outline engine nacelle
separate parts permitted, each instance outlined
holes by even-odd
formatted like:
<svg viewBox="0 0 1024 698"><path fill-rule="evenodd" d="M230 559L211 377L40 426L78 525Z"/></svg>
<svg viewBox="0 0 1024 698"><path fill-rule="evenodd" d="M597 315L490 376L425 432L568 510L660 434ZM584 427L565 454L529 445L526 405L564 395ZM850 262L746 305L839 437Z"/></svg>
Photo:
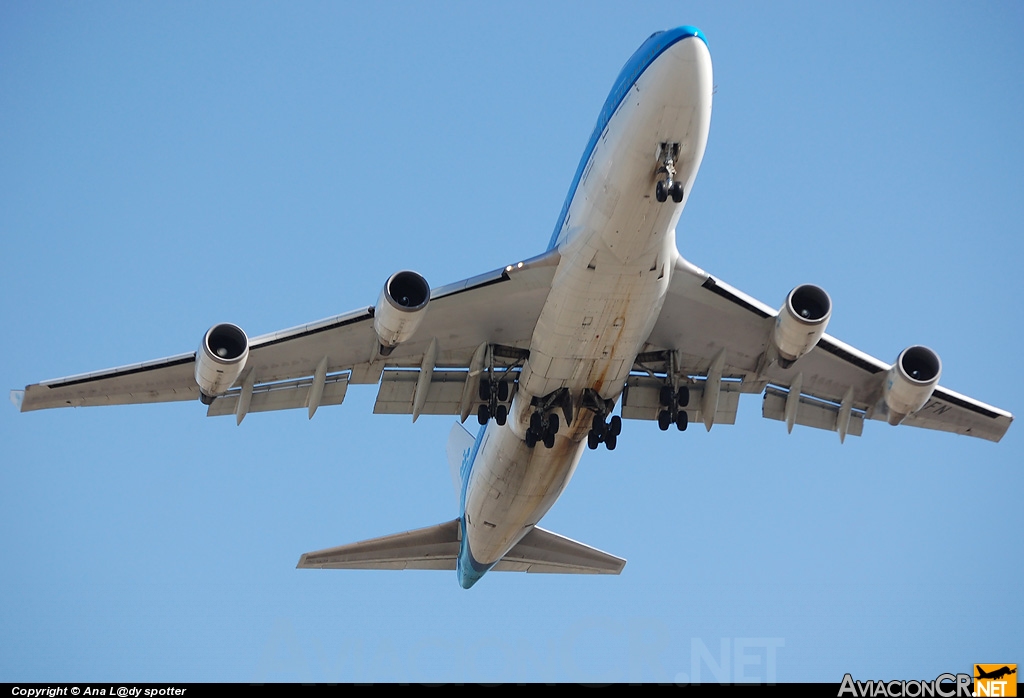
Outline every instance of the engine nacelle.
<svg viewBox="0 0 1024 698"><path fill-rule="evenodd" d="M216 397L227 392L239 377L244 369L249 354L249 341L243 330L234 324L224 323L211 327L205 334L196 355L195 378L201 392L200 400L205 404L211 404Z"/></svg>
<svg viewBox="0 0 1024 698"><path fill-rule="evenodd" d="M900 424L906 417L922 408L928 401L938 383L941 372L941 362L937 354L929 348L920 345L909 347L901 352L896 362L887 373L884 388L884 400L889 411L888 420L891 425Z"/></svg>
<svg viewBox="0 0 1024 698"><path fill-rule="evenodd" d="M424 277L413 271L401 271L392 275L384 285L375 308L374 319L374 328L379 340L381 355L386 356L398 345L412 337L425 316L426 309L430 298L430 289Z"/></svg>
<svg viewBox="0 0 1024 698"><path fill-rule="evenodd" d="M824 289L810 284L804 284L793 289L788 295L778 314L772 336L772 343L777 351L780 365L785 369L813 348L824 333L831 315L832 306L830 297Z"/></svg>

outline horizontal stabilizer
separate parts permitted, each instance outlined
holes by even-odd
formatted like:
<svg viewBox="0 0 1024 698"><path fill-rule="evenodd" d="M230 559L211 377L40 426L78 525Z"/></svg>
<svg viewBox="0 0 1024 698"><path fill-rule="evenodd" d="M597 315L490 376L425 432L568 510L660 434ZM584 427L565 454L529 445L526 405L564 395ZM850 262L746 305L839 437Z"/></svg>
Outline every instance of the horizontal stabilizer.
<svg viewBox="0 0 1024 698"><path fill-rule="evenodd" d="M535 527L501 559L492 570L499 571L523 571L535 573L605 574L620 574L626 563L626 560L546 530Z"/></svg>
<svg viewBox="0 0 1024 698"><path fill-rule="evenodd" d="M320 569L416 569L455 570L460 548L460 520L456 520L425 528L304 554L299 561L297 568ZM540 528L534 528L495 565L494 571L515 571L540 573L619 574L625 565L625 560Z"/></svg>
<svg viewBox="0 0 1024 698"><path fill-rule="evenodd" d="M456 520L429 527L304 554L300 558L297 568L330 569L428 569L455 570L459 552L460 522Z"/></svg>

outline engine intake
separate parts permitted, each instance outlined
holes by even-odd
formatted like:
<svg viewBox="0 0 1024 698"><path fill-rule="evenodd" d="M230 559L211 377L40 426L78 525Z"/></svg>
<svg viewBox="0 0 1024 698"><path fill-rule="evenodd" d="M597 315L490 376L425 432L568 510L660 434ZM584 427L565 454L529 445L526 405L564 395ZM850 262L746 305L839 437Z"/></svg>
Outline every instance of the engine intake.
<svg viewBox="0 0 1024 698"><path fill-rule="evenodd" d="M216 397L227 392L239 377L244 369L249 354L249 341L243 330L234 324L224 323L211 327L205 334L196 355L195 378L201 392L200 400L205 404L211 404Z"/></svg>
<svg viewBox="0 0 1024 698"><path fill-rule="evenodd" d="M778 353L780 366L788 369L794 362L812 349L824 333L831 316L832 305L830 297L824 289L812 284L804 284L793 289L788 295L778 314L772 336L772 343Z"/></svg>
<svg viewBox="0 0 1024 698"><path fill-rule="evenodd" d="M387 281L382 290L375 309L374 318L374 329L378 337L381 356L388 356L398 344L405 342L412 337L425 316L426 309L430 298L430 288L424 277L415 272L406 270L395 273Z"/></svg>
<svg viewBox="0 0 1024 698"><path fill-rule="evenodd" d="M928 347L917 345L903 350L887 374L884 389L884 400L889 412L888 422L893 425L898 425L909 415L919 410L927 403L939 381L941 370L941 361L937 354Z"/></svg>

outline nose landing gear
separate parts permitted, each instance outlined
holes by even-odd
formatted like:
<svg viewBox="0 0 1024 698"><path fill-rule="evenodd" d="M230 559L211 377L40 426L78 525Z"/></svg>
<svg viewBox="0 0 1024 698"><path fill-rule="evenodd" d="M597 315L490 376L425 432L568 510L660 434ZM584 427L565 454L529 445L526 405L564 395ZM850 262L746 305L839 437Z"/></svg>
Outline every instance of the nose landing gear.
<svg viewBox="0 0 1024 698"><path fill-rule="evenodd" d="M666 202L670 196L674 203L681 203L684 195L682 182L674 180L677 173L675 164L679 154L680 147L679 143L660 143L656 157L659 163L657 174L665 174L665 179L659 179L656 185L655 194L657 202Z"/></svg>

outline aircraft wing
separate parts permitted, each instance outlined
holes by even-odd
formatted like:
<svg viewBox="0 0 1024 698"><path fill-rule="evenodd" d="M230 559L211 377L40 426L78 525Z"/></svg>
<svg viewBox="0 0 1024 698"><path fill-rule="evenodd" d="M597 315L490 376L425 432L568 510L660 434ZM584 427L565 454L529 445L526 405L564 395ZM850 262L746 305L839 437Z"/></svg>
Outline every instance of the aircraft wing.
<svg viewBox="0 0 1024 698"><path fill-rule="evenodd" d="M665 365L658 372L671 370L690 383L690 418L707 424L733 422L736 402L740 393L764 393L762 412L765 417L839 432L841 436L861 434L863 419L889 419L882 391L892 366L824 333L815 347L787 368L777 361L765 361L778 312L679 258L663 309L650 336L646 353L638 357L641 364L646 356L656 363L662 355L672 354L672 370ZM901 423L999 441L1014 418L1011 414L938 385L922 408L908 415ZM656 391L663 381L653 377L631 376L624 401L623 416L655 419L660 408ZM716 411L712 416L704 396L711 386L707 376L716 377Z"/></svg>
<svg viewBox="0 0 1024 698"><path fill-rule="evenodd" d="M235 414L238 421L248 412L307 407L311 417L317 406L342 403L348 383L382 384L375 412L467 414L476 397L474 388L484 361L503 369L514 365L524 357L558 263L558 253L553 251L532 259L433 290L422 322L409 340L396 346L386 358L379 354L373 306L251 339L245 367L232 388L209 404L209 416ZM196 352L43 382L12 393L22 412L57 407L147 403L197 399L201 395L195 379ZM427 374L427 385L420 386L422 374Z"/></svg>

